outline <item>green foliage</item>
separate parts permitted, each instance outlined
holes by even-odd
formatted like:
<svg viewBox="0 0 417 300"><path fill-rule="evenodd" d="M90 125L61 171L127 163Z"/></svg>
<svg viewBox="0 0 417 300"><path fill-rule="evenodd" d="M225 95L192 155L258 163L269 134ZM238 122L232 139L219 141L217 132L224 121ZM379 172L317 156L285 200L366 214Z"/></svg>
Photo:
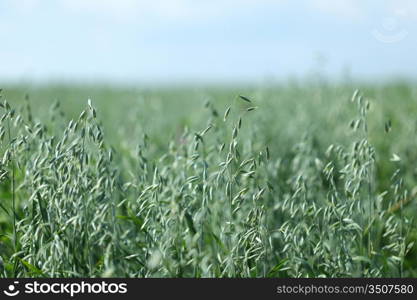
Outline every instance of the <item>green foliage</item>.
<svg viewBox="0 0 417 300"><path fill-rule="evenodd" d="M404 116L417 92L407 85L363 87L364 92L354 91L351 86L300 85L292 84L275 88L228 90L213 89L199 93L188 90L134 91L87 87L82 89L59 87L32 90L32 98L21 96L21 90L12 87L4 92L13 105L2 99L0 129L0 277L383 277L416 275L416 229L412 217L416 207L415 170L412 166L417 158L412 150L414 137L407 130L416 125ZM46 110L48 102L39 98L65 97ZM397 98L398 104L386 102L384 97Z"/></svg>

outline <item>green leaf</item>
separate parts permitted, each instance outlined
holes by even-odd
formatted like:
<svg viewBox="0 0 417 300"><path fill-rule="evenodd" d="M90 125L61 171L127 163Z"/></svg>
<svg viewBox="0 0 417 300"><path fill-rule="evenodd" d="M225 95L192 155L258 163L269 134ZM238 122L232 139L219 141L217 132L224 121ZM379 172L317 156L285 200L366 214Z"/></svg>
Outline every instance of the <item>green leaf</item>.
<svg viewBox="0 0 417 300"><path fill-rule="evenodd" d="M352 259L353 261L366 263L371 264L371 260L367 257L363 256L354 256Z"/></svg>
<svg viewBox="0 0 417 300"><path fill-rule="evenodd" d="M46 277L46 276L43 272L43 271L28 262L27 261L20 258L18 258L21 263L33 274L38 275L42 275L40 276Z"/></svg>
<svg viewBox="0 0 417 300"><path fill-rule="evenodd" d="M185 216L187 224L188 227L193 234L197 234L195 233L197 232L194 226L194 224L193 220L191 216L188 212L185 212Z"/></svg>
<svg viewBox="0 0 417 300"><path fill-rule="evenodd" d="M4 209L5 214L6 213L9 217L10 215L7 209L0 203L0 207L3 211Z"/></svg>
<svg viewBox="0 0 417 300"><path fill-rule="evenodd" d="M285 264L287 263L288 259L285 259L280 262L280 263L275 266L268 272L267 277L275 277L277 273L281 272L282 271L290 269L288 267L284 267Z"/></svg>
<svg viewBox="0 0 417 300"><path fill-rule="evenodd" d="M245 101L251 103L252 101L246 97L241 95L239 95L240 98Z"/></svg>
<svg viewBox="0 0 417 300"><path fill-rule="evenodd" d="M43 201L41 196L39 192L35 193L37 194L38 202L41 214L42 220L46 223L48 223L48 218L46 209L43 205Z"/></svg>
<svg viewBox="0 0 417 300"><path fill-rule="evenodd" d="M133 216L117 215L116 218L127 221L131 221L137 225L139 227L141 227L142 226L144 222L142 218L140 218Z"/></svg>

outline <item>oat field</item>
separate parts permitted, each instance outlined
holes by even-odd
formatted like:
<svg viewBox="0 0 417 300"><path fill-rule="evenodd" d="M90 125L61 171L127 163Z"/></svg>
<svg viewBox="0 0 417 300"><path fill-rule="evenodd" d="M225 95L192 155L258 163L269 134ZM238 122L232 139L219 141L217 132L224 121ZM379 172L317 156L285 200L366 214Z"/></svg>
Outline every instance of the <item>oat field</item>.
<svg viewBox="0 0 417 300"><path fill-rule="evenodd" d="M53 85L46 86L18 85L1 86L0 127L0 277L417 277L417 228L414 218L417 208L417 88L414 83L401 81L376 84L289 81L278 85L222 87L173 87L159 88Z"/></svg>

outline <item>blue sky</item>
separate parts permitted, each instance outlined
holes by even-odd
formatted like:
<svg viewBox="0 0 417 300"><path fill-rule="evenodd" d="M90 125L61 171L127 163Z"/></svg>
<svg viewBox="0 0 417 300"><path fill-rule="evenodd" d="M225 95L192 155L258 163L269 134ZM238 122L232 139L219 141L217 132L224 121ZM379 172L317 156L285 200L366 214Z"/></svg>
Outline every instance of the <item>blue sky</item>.
<svg viewBox="0 0 417 300"><path fill-rule="evenodd" d="M208 1L174 0L0 0L0 82L29 81L42 82L68 80L82 81L145 82L200 81L220 82L261 80L268 78L304 77L318 70L330 77L339 77L348 70L352 77L375 79L399 76L417 77L415 58L417 51L417 2L413 0L382 1L370 0L214 0Z"/></svg>

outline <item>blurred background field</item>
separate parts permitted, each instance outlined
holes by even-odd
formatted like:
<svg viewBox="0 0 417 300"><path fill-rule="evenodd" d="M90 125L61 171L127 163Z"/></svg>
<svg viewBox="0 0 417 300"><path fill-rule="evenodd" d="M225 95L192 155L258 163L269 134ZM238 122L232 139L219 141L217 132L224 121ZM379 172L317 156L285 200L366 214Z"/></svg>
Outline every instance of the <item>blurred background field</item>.
<svg viewBox="0 0 417 300"><path fill-rule="evenodd" d="M227 106L237 102L238 95L245 95L253 99L259 115L253 127L259 132L259 142L268 144L279 154L289 150L288 145L294 144L306 135L313 135L322 150L334 142L349 144L352 133L348 130L350 122L355 116L356 108L350 101L354 90L359 89L371 103L370 124L370 139L383 157L387 157L385 165L389 165L389 157L394 153L406 158L412 158L412 151L417 124L413 117L417 92L414 82L397 80L384 83L362 83L340 84L328 82L295 80L272 85L218 86L214 85L200 86L188 85L153 87L139 87L100 85L13 85L4 87L3 97L16 106L23 105L27 96L35 114L41 120L49 116L53 105L59 103L62 116L65 121L76 119L86 103L87 99L91 99L97 107L108 139L115 140L114 147L123 147L124 143L132 139L132 143L146 133L151 136L152 141L162 151L166 150L169 140L176 137L187 127L197 130L205 126L214 108L220 119ZM386 133L384 127L390 121L394 131ZM207 103L211 103L213 108L207 107Z"/></svg>

